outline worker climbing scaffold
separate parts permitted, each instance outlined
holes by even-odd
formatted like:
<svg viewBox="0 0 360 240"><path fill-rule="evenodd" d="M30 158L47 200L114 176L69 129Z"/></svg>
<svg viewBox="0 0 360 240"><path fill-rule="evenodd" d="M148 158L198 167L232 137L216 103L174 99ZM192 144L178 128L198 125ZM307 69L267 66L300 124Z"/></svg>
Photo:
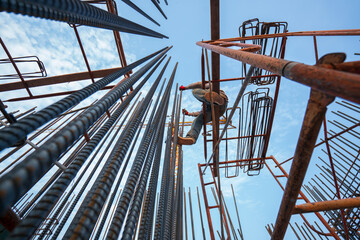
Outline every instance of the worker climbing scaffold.
<svg viewBox="0 0 360 240"><path fill-rule="evenodd" d="M180 86L179 89L181 91L185 90L192 89L192 93L195 98L201 102L205 103L205 110L196 112L189 113L183 108L183 114L196 117L192 124L191 128L188 132L185 137L178 136L178 144L183 145L191 145L195 144L199 135L205 120L205 124L212 120L211 107L211 97L214 104L219 106L219 114L222 115L224 114L227 108L228 98L222 89L219 94L215 92L210 90L210 83L205 84L205 89L201 89L202 82L197 82L191 84L187 86ZM205 111L205 119L204 117L204 112Z"/></svg>

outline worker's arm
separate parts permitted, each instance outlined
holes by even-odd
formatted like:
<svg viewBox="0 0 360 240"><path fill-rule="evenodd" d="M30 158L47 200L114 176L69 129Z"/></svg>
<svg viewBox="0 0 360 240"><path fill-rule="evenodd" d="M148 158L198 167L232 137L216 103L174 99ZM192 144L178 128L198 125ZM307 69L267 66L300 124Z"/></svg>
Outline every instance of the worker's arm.
<svg viewBox="0 0 360 240"><path fill-rule="evenodd" d="M180 86L180 88L178 89L183 90L194 89L198 88L202 88L202 82L197 82L195 83L190 84L187 86ZM206 83L205 85L205 89L208 89L210 87L209 83Z"/></svg>
<svg viewBox="0 0 360 240"><path fill-rule="evenodd" d="M183 114L190 116L197 117L199 114L200 116L201 111L195 112L189 112L185 109L182 110Z"/></svg>

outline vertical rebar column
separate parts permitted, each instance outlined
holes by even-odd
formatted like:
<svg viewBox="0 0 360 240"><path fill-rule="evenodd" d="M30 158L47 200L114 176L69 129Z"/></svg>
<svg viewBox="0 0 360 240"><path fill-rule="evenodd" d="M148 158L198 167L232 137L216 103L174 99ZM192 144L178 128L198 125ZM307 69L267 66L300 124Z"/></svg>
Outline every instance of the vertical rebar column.
<svg viewBox="0 0 360 240"><path fill-rule="evenodd" d="M159 137L164 128L165 124L167 110L170 93L169 91L163 95L163 100L159 106L157 111L157 115L154 119L151 124L154 130L153 132L152 141L148 155L142 171L140 179L138 182L130 209L124 229L122 239L131 239L135 229L136 224L136 220L138 219L141 207L141 200L143 199L143 195L145 190L148 177L157 145L163 140Z"/></svg>
<svg viewBox="0 0 360 240"><path fill-rule="evenodd" d="M135 133L140 124L151 98L154 93L159 81L156 81L145 98L142 105L139 109L134 120L133 120L127 124L126 131L123 131L118 140L108 160L105 164L99 176L96 180L86 199L84 201L68 230L65 236L68 239L73 238L84 239L88 239L101 210L105 200L109 192L117 172L120 167Z"/></svg>
<svg viewBox="0 0 360 240"><path fill-rule="evenodd" d="M136 186L138 182L139 176L147 154L149 149L151 150L151 154L152 156L148 155L147 164L147 168L146 173L144 172L145 176L142 177L142 183L146 182L149 169L148 167L152 160L155 149L155 145L151 146L150 141L153 140L152 143L157 140L153 138L157 128L153 122L160 122L161 111L156 112L156 107L159 102L160 93L159 95L156 104L150 117L149 123L146 128L143 138L141 142L133 164L130 171L121 196L116 208L115 214L111 222L110 228L106 238L109 239L117 239L120 232L125 219L126 214L128 210L131 200L134 195L134 191ZM136 191L136 199L135 205L142 201L145 188L144 184L142 184L141 188ZM167 65L169 60L161 72L155 82L159 82L162 77ZM127 233L129 238L131 239L130 234L132 237L132 232L134 229L128 226ZM132 216L130 221L136 219L134 224L136 223L137 217L134 217L136 210L136 206L134 211L133 208ZM163 109L165 102L164 97L160 104ZM138 206L140 211L141 206L142 205ZM164 94L166 97L169 93Z"/></svg>

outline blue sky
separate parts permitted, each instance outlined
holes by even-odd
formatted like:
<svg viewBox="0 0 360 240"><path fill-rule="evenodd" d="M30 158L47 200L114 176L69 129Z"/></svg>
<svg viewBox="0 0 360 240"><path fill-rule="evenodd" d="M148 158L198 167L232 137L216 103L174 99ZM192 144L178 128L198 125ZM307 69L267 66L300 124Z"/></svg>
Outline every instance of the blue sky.
<svg viewBox="0 0 360 240"><path fill-rule="evenodd" d="M194 44L198 41L210 39L210 30L209 1L169 1L169 7L162 2L160 3L169 20L165 20L150 1L133 1L160 23L162 27L158 27L119 1L117 0L119 15L166 35L170 39L159 39L120 33L128 63L134 61L165 46L173 45L173 49L168 53L173 57L165 76L169 77L175 62L179 62L176 78L177 83L184 85L199 81L201 76L200 67L201 48ZM220 6L220 38L238 37L238 26L245 20L257 17L262 21L288 21L288 31L349 29L359 28L359 18L360 1L355 0L347 1L324 0L302 1L221 1ZM72 29L67 24L4 13L0 13L0 35L13 56L36 55L44 62L49 76L87 70L83 60ZM229 208L233 211L230 183L234 184L245 239L265 239L269 237L264 227L267 223L274 223L281 198L282 191L266 170L256 177L247 177L244 173L236 178L222 180L223 191ZM310 89L293 82L283 79L268 155L273 155L280 161L291 157L295 148ZM111 31L81 26L79 30L90 65L93 70L120 66ZM204 162L203 151L203 142L200 137L196 145L184 148L184 188L191 187L194 214L196 223L196 239L200 239L201 234L195 187L200 185L197 169L197 162ZM347 61L359 60L359 56L354 56L354 52L360 52L360 37L318 37L319 57L329 52L347 52ZM300 37L298 38L289 38L285 58L289 60L315 64L312 37ZM239 77L241 63L221 56L221 78ZM48 98L50 99L8 104L11 111L19 109L23 111L35 106L40 109L61 98ZM48 87L36 88L32 91L36 94L53 91L78 89L90 83L89 80L80 82ZM198 111L201 105L192 97L191 92L183 92L183 107L190 111ZM228 82L221 85L230 98L230 107L240 87L240 82ZM1 95L1 100L26 95L25 89ZM84 101L80 106L86 106L103 95L103 91ZM152 82L144 86L144 93L148 90ZM0 50L0 58L6 58L4 52ZM231 219L236 222L236 214ZM251 85L250 90L256 89ZM288 234L286 240L291 238ZM191 121L190 116L186 121ZM290 165L285 165L288 170ZM205 213L203 208L203 218Z"/></svg>

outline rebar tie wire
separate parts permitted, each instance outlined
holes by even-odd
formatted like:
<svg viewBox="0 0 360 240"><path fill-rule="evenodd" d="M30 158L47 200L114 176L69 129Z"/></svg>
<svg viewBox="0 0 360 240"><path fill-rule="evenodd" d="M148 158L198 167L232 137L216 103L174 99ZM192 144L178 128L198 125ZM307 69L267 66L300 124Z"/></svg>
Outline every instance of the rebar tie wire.
<svg viewBox="0 0 360 240"><path fill-rule="evenodd" d="M51 120L57 117L64 112L107 85L141 64L155 56L167 48L164 48L125 67L116 72L109 75L96 82L91 84L76 92L43 109L38 112L31 115L23 118L17 122L5 128L0 130L0 151L4 149L13 145L26 137L30 133Z"/></svg>
<svg viewBox="0 0 360 240"><path fill-rule="evenodd" d="M71 122L64 128L57 133L37 150L28 156L24 161L20 163L7 173L0 179L0 215L12 204L16 202L19 198L22 195L32 187L52 165L55 160L82 134L115 102L151 67L170 49L168 47L160 54L150 62L106 95L99 101L88 109L82 114Z"/></svg>
<svg viewBox="0 0 360 240"><path fill-rule="evenodd" d="M134 194L135 188L138 182L139 176L142 168L151 142L157 141L153 137L156 132L159 125L161 114L164 107L166 101L166 97L170 94L169 88L167 88L157 110L155 105L150 117L149 123L147 126L142 140L138 149L139 149L134 159L135 159L130 171L118 204L107 235L105 239L117 239L119 235L125 219L126 214L128 210L130 202ZM141 208L141 204L143 197L139 197L145 192L139 195L136 201L140 201L140 205L139 209ZM131 229L127 226L128 228L126 234L131 234ZM157 80L157 81L162 78L163 72L161 72ZM173 79L169 79L169 84L172 85ZM157 103L159 103L160 94L158 97ZM128 214L128 219L130 217Z"/></svg>
<svg viewBox="0 0 360 240"><path fill-rule="evenodd" d="M77 24L112 30L160 38L168 38L168 37L157 32L142 26L126 19L118 16L79 0L63 0L59 1L49 0L0 0L0 11L12 12L30 16L65 22L72 24Z"/></svg>
<svg viewBox="0 0 360 240"><path fill-rule="evenodd" d="M31 236L48 214L63 192L67 187L70 183L86 160L91 154L101 140L123 111L128 105L135 95L139 92L142 87L161 63L165 56L164 56L149 73L140 83L129 95L98 132L94 136L80 152L73 162L48 191L26 218L22 222L15 230L12 236L16 236L17 235L22 236L26 235L26 237ZM50 226L56 216L52 216L52 221L47 225Z"/></svg>
<svg viewBox="0 0 360 240"><path fill-rule="evenodd" d="M74 238L75 239L89 239L97 219L108 195L117 173L124 159L135 134L140 124L146 110L159 82L156 80L145 98L134 119L129 121L125 129L120 136L113 150L91 189L82 204L65 235L66 239Z"/></svg>

